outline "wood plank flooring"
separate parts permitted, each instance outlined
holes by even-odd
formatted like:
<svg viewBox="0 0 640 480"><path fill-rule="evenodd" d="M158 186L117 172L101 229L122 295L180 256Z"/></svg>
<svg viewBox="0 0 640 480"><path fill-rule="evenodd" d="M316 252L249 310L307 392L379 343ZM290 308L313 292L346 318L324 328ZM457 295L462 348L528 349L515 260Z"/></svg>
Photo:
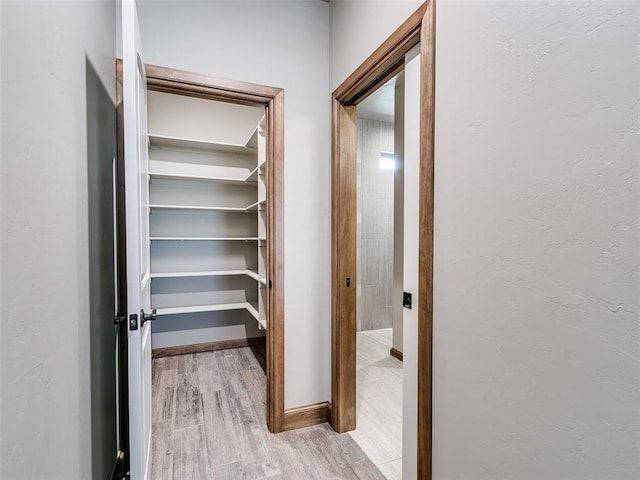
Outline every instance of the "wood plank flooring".
<svg viewBox="0 0 640 480"><path fill-rule="evenodd" d="M224 480L310 480L315 479L384 480L384 476L348 434L337 434L326 424L272 435L266 427L265 418L266 377L264 371L265 353L263 345L242 348L153 359L153 422L152 445L152 479L195 480L217 479Z"/></svg>
<svg viewBox="0 0 640 480"><path fill-rule="evenodd" d="M402 480L402 362L389 354L392 343L392 328L366 331L357 332L356 380L357 384L356 391L356 430L349 432L351 436L388 480Z"/></svg>

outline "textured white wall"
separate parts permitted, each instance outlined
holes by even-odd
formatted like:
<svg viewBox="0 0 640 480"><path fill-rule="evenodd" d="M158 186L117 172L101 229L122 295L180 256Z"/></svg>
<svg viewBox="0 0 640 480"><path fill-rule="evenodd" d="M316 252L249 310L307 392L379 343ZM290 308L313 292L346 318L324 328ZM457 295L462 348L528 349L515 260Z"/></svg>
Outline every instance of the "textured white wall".
<svg viewBox="0 0 640 480"><path fill-rule="evenodd" d="M0 442L0 477L6 479L91 478L91 443L89 355L89 286L87 214L87 122L85 71L85 55L89 58L111 95L115 98L115 7L113 1L62 2L1 1L1 143L2 175L0 181L2 209L0 219L2 241L0 379L1 425Z"/></svg>
<svg viewBox="0 0 640 480"><path fill-rule="evenodd" d="M422 2L414 0L330 0L330 83L331 91L335 90L378 46L420 6Z"/></svg>
<svg viewBox="0 0 640 480"><path fill-rule="evenodd" d="M438 2L437 7L436 151L433 435L434 447L433 470L435 479L560 479L640 479L640 121L640 4L636 2Z"/></svg>
<svg viewBox="0 0 640 480"><path fill-rule="evenodd" d="M329 49L329 4L320 1L226 2L144 1L138 6L146 62L217 76L281 87L285 89L285 387L285 404L287 408L323 401L330 398L330 208Z"/></svg>

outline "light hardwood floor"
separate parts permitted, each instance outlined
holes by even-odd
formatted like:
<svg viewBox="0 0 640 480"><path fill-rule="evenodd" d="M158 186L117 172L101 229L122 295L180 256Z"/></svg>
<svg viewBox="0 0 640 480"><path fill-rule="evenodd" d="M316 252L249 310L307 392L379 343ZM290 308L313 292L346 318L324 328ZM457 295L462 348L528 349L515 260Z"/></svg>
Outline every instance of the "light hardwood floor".
<svg viewBox="0 0 640 480"><path fill-rule="evenodd" d="M356 399L357 428L349 434L388 480L402 480L402 362L388 354L392 344L392 328L357 332L357 377Z"/></svg>
<svg viewBox="0 0 640 480"><path fill-rule="evenodd" d="M268 431L265 421L265 403L266 381L264 370L264 347L260 346L153 359L153 392L152 479L197 480L215 479L226 480L284 480L341 479L384 480L384 477L348 434L337 434L326 424L273 435Z"/></svg>

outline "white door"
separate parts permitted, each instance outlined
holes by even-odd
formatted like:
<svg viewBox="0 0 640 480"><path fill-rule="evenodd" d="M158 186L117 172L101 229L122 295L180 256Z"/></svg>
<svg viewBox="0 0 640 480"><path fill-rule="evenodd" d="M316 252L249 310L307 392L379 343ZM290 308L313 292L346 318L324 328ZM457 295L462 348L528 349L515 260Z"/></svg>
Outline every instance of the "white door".
<svg viewBox="0 0 640 480"><path fill-rule="evenodd" d="M146 86L144 67L140 53L140 36L134 0L123 0L121 12L122 18L123 94L126 225L128 351L130 446L130 471L132 480L145 480L150 477L151 422L151 322L145 322L143 314L150 314L150 275L148 206L149 202Z"/></svg>

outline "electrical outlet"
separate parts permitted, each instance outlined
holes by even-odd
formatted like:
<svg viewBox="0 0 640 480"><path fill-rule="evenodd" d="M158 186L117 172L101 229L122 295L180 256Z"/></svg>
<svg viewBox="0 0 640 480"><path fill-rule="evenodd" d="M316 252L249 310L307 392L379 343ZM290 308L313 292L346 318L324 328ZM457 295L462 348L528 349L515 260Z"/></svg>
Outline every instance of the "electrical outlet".
<svg viewBox="0 0 640 480"><path fill-rule="evenodd" d="M412 294L407 292L403 292L403 307L411 309L412 307Z"/></svg>

